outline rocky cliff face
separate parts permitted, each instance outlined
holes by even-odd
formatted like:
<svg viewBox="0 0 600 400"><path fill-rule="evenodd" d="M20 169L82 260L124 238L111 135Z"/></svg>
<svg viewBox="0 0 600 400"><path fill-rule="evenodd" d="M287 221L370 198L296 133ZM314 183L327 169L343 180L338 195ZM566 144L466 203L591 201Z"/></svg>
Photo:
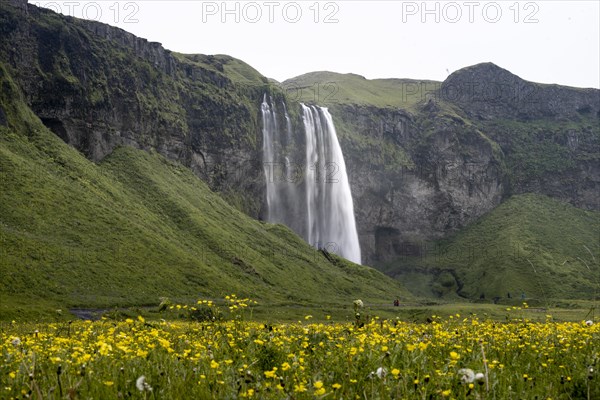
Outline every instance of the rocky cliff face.
<svg viewBox="0 0 600 400"><path fill-rule="evenodd" d="M459 96L451 101L492 140L498 144L502 150L507 168L507 195L530 192L543 194L569 202L578 207L597 210L599 206L598 192L600 188L600 166L598 158L600 154L600 91L596 89L582 89L528 82L491 63L485 63L463 69L454 73L442 84L440 96L444 98L444 91L450 92L451 88L468 88L463 93L471 91L468 95Z"/></svg>
<svg viewBox="0 0 600 400"><path fill-rule="evenodd" d="M20 87L32 109L52 131L94 161L100 161L118 146L126 145L144 149L152 149L189 167L240 208L252 215L258 215L262 188L259 113L260 98L270 88L265 78L241 61L225 56L188 56L172 53L157 43L149 42L117 28L95 22L65 17L29 4L24 0L11 0L0 5L0 59ZM246 75L230 76L229 69L244 70ZM246 198L237 194L246 192L255 194Z"/></svg>
<svg viewBox="0 0 600 400"><path fill-rule="evenodd" d="M351 182L364 263L381 263L405 255L419 255L424 241L440 238L465 226L492 209L510 194L532 192L547 194L583 208L598 209L600 136L600 91L530 83L488 62L459 70L437 85L427 81L427 89L407 107L360 104L346 100L328 104L336 123ZM264 206L260 105L264 92L270 93L276 102L285 102L300 142L303 135L298 104L285 98L282 90L243 62L226 56L180 55L119 29L102 24L65 17L18 0L0 2L0 61L19 86L34 112L60 137L96 162L121 145L154 150L191 168L229 201L255 218ZM326 84L337 81L335 77L319 83ZM0 124L5 124L1 107Z"/></svg>
<svg viewBox="0 0 600 400"><path fill-rule="evenodd" d="M386 110L347 105L334 107L334 113L343 123L342 141L356 205L355 209L363 253L367 263L385 262L401 256L420 255L424 241L439 238L468 224L500 203L505 192L501 150L475 127L456 116L444 115L432 108L434 103L425 103L420 116L400 110ZM363 140L356 140L350 132L360 132Z"/></svg>
<svg viewBox="0 0 600 400"><path fill-rule="evenodd" d="M365 262L379 264L399 257L420 255L429 240L441 238L466 226L501 203L509 195L523 193L540 193L569 202L577 207L597 210L599 206L600 176L600 128L598 122L600 114L600 91L529 83L490 62L459 70L413 105L403 108L387 108L335 103L331 108L341 127L341 141L349 168Z"/></svg>
<svg viewBox="0 0 600 400"><path fill-rule="evenodd" d="M516 119L522 121L529 121L542 118L558 121L563 120L577 120L583 114L589 113L599 117L599 92L595 89L580 89L529 82L491 63L484 63L464 68L453 73L445 80L436 94L437 98L457 105L473 120Z"/></svg>

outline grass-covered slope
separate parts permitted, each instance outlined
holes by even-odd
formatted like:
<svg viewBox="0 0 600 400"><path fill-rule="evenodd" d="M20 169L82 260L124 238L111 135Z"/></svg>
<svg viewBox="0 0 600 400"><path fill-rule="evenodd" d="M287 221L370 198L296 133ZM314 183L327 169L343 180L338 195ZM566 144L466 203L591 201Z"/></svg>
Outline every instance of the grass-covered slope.
<svg viewBox="0 0 600 400"><path fill-rule="evenodd" d="M401 259L382 267L390 274L400 280L415 294L449 298L464 297L477 300L483 295L486 301L496 298L520 298L524 293L526 298L536 298L543 304L550 299L571 298L591 299L600 295L600 247L599 243L600 223L600 212L582 210L542 195L527 194L514 196L480 219L457 234L445 240L423 246L422 256Z"/></svg>
<svg viewBox="0 0 600 400"><path fill-rule="evenodd" d="M230 206L187 169L154 153L121 146L99 164L91 162L48 130L25 104L19 91L3 67L0 71L0 204L0 238L2 253L0 260L0 313L3 318L16 318L56 308L156 304L161 296L184 300L235 293L257 299L264 303L347 304L356 298L386 301L404 292L399 283L372 269L355 265L335 257L327 257L313 249L285 227L255 221Z"/></svg>
<svg viewBox="0 0 600 400"><path fill-rule="evenodd" d="M527 121L520 121L512 119L497 119L487 122L481 129L502 148L507 169L507 180L514 192L542 191L549 196L562 199L574 198L571 203L577 206L583 205L598 210L598 165L600 165L600 125L598 117L587 113L582 113L576 118L555 120L540 118Z"/></svg>
<svg viewBox="0 0 600 400"><path fill-rule="evenodd" d="M291 99L299 101L324 105L341 104L366 105L385 108L391 108L398 107L406 109L410 109L425 98L425 94L439 89L441 83L437 81L405 79L376 79L370 80L356 74L343 74L325 71L308 73L285 81L283 85Z"/></svg>

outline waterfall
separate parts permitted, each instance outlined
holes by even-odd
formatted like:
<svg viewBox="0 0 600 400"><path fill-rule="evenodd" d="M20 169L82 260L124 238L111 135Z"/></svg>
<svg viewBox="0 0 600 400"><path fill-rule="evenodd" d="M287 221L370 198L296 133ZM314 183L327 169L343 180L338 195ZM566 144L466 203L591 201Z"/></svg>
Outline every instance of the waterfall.
<svg viewBox="0 0 600 400"><path fill-rule="evenodd" d="M277 190L276 183L274 155L275 151L274 146L274 142L277 129L275 109L270 107L265 93L261 107L263 127L263 165L266 181L267 220L274 221L277 219L278 208Z"/></svg>
<svg viewBox="0 0 600 400"><path fill-rule="evenodd" d="M263 126L263 162L266 181L267 220L271 222L283 223L300 235L311 245L328 250L356 263L362 262L354 215L353 202L342 151L338 141L333 119L326 108L301 104L304 130L304 138L294 137L291 120L283 102L282 106L285 122L285 132L280 132L274 101L265 95L261 106Z"/></svg>
<svg viewBox="0 0 600 400"><path fill-rule="evenodd" d="M279 133L279 126L277 118L277 112L274 102L265 95L261 107L263 127L263 167L266 183L266 190L267 210L266 221L284 224L303 236L298 220L303 218L297 214L300 205L297 199L298 173L295 163L291 160L292 156L287 149L293 149L291 121L284 104L282 104L286 121L286 133L283 139Z"/></svg>
<svg viewBox="0 0 600 400"><path fill-rule="evenodd" d="M303 117L306 139L306 181L307 225L307 241L317 247L324 247L353 262L360 263L361 259L360 247L355 222L353 201L342 151L340 147L332 117L327 108L302 105Z"/></svg>

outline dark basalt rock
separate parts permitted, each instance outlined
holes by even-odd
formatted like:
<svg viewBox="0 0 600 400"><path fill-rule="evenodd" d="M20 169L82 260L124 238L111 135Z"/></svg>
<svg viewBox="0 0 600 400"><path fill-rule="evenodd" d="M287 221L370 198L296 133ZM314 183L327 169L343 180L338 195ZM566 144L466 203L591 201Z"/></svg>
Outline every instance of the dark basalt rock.
<svg viewBox="0 0 600 400"><path fill-rule="evenodd" d="M7 126L7 120L6 115L2 107L0 105L0 126Z"/></svg>
<svg viewBox="0 0 600 400"><path fill-rule="evenodd" d="M212 188L227 195L242 193L248 196L236 196L236 206L257 217L262 199L262 181L255 178L262 172L260 146L259 105L267 85L260 81L254 85L238 85L222 73L224 64L234 59L226 57L212 57L208 63L206 56L175 56L158 43L147 41L123 30L100 23L63 16L20 0L0 2L0 61L10 70L10 74L18 84L32 109L48 128L91 160L99 162L118 146L125 145L143 149L152 149L187 166L208 182Z"/></svg>
<svg viewBox="0 0 600 400"><path fill-rule="evenodd" d="M577 117L581 112L596 113L600 112L600 92L595 89L580 89L561 86L535 83L526 81L506 70L499 67L492 63L483 63L461 69L453 73L443 82L440 92L441 98L458 105L472 118L487 120L495 118L515 118L525 122L538 118L550 118L558 120Z"/></svg>
<svg viewBox="0 0 600 400"><path fill-rule="evenodd" d="M351 183L362 253L366 263L379 263L418 253L426 240L439 238L468 224L500 203L506 190L501 163L501 154L494 149L491 143L474 128L465 128L463 120L459 117L449 118L428 107L429 102L424 105L430 109L425 114L427 119L433 121L431 133L425 138L423 134L423 116L411 115L402 110L384 109L348 105L332 107L332 113L354 131L371 138L381 140L381 146L399 146L407 156L408 162L400 162L382 157L380 150L366 151L342 133L341 141Z"/></svg>

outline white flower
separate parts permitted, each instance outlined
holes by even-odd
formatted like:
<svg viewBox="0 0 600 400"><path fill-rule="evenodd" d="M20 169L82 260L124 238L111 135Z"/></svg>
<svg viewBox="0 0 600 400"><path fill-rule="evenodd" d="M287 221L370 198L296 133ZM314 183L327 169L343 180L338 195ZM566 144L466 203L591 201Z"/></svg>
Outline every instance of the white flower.
<svg viewBox="0 0 600 400"><path fill-rule="evenodd" d="M357 308L363 308L364 306L364 304L362 300L358 299L353 302L353 303L356 309Z"/></svg>
<svg viewBox="0 0 600 400"><path fill-rule="evenodd" d="M466 368L464 368L457 371L460 378L461 383L472 383L475 379L475 374L473 370Z"/></svg>
<svg viewBox="0 0 600 400"><path fill-rule="evenodd" d="M140 376L136 381L136 386L140 392L145 390L145 384L146 384L145 380L145 376Z"/></svg>
<svg viewBox="0 0 600 400"><path fill-rule="evenodd" d="M152 387L146 382L146 380L145 376L141 375L136 381L136 386L139 391L152 391Z"/></svg>
<svg viewBox="0 0 600 400"><path fill-rule="evenodd" d="M19 346L21 343L21 339L18 337L13 337L11 341L11 344L15 347Z"/></svg>
<svg viewBox="0 0 600 400"><path fill-rule="evenodd" d="M593 325L593 321L592 320L588 320L584 323L588 326L592 326Z"/></svg>
<svg viewBox="0 0 600 400"><path fill-rule="evenodd" d="M387 370L385 368L381 367L379 367L376 371L375 375L376 374L380 379L386 378L385 377L387 374Z"/></svg>
<svg viewBox="0 0 600 400"><path fill-rule="evenodd" d="M474 379L478 381L483 381L485 377L485 375L483 373L479 372L477 374L476 372Z"/></svg>

